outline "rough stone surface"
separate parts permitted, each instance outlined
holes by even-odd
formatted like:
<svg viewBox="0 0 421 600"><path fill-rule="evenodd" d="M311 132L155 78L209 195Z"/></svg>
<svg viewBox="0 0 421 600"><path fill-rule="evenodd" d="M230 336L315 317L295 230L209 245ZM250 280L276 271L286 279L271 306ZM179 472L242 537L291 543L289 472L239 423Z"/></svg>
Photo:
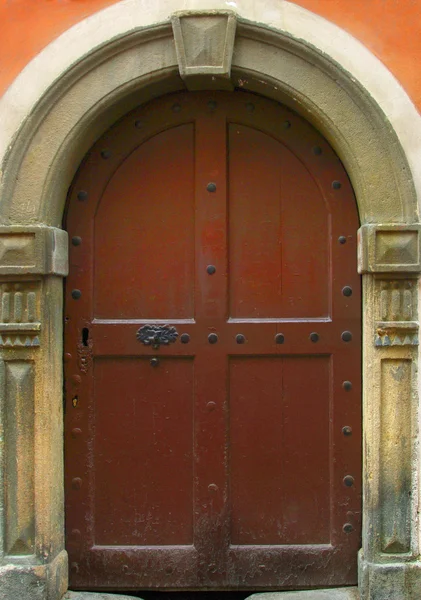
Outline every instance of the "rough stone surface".
<svg viewBox="0 0 421 600"><path fill-rule="evenodd" d="M342 588L319 590L296 591L288 592L278 592L274 593L270 592L265 593L253 594L249 598L253 600L360 600L360 596L357 587L353 587L351 588Z"/></svg>
<svg viewBox="0 0 421 600"><path fill-rule="evenodd" d="M132 596L123 595L117 594L97 593L93 592L76 592L68 591L64 596L62 600L140 600Z"/></svg>

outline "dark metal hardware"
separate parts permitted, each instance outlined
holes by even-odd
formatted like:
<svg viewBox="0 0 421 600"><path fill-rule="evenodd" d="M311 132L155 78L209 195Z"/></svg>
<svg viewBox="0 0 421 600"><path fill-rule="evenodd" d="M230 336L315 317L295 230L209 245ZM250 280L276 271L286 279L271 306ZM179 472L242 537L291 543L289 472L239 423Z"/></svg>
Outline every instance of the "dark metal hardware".
<svg viewBox="0 0 421 600"><path fill-rule="evenodd" d="M162 345L168 345L175 342L178 336L178 333L175 327L166 325L164 326L144 325L137 331L136 338L146 346L152 346L152 348L157 349Z"/></svg>
<svg viewBox="0 0 421 600"><path fill-rule="evenodd" d="M316 332L312 332L310 335L310 340L315 343L316 342L318 342L319 338L319 334Z"/></svg>
<svg viewBox="0 0 421 600"><path fill-rule="evenodd" d="M150 365L153 367L157 367L159 364L159 359L155 357L153 357L150 361Z"/></svg>
<svg viewBox="0 0 421 600"><path fill-rule="evenodd" d="M342 432L344 436L351 436L352 434L352 428L349 426L345 426L342 428Z"/></svg>
<svg viewBox="0 0 421 600"><path fill-rule="evenodd" d="M346 522L343 526L343 531L346 533L351 533L354 529L352 525L353 524L347 523Z"/></svg>
<svg viewBox="0 0 421 600"><path fill-rule="evenodd" d="M211 275L215 273L216 271L216 267L213 265L208 265L206 271L207 269L207 273Z"/></svg>
<svg viewBox="0 0 421 600"><path fill-rule="evenodd" d="M216 191L216 184L213 182L209 182L207 186L207 191L211 193L217 192Z"/></svg>
<svg viewBox="0 0 421 600"><path fill-rule="evenodd" d="M344 244L348 241L347 240L345 236L340 236L338 239L338 240L340 244Z"/></svg>
<svg viewBox="0 0 421 600"><path fill-rule="evenodd" d="M249 103L246 104L246 108L249 113L253 113L255 109L255 105L254 104L249 102Z"/></svg>
<svg viewBox="0 0 421 600"><path fill-rule="evenodd" d="M285 339L284 335L281 333L279 333L275 335L275 340L276 344L283 344Z"/></svg>
<svg viewBox="0 0 421 600"><path fill-rule="evenodd" d="M212 333L208 335L208 340L210 344L214 344L217 343L218 339L218 338L217 334L213 333Z"/></svg>
<svg viewBox="0 0 421 600"><path fill-rule="evenodd" d="M349 286L345 286L342 290L342 294L347 297L350 297L352 294L352 288Z"/></svg>
<svg viewBox="0 0 421 600"><path fill-rule="evenodd" d="M320 155L322 154L322 150L319 146L315 146L314 148L313 146L313 153L316 155Z"/></svg>
<svg viewBox="0 0 421 600"><path fill-rule="evenodd" d="M139 120L136 120L135 122L135 126L137 129L141 129L143 126L143 121Z"/></svg>
<svg viewBox="0 0 421 600"><path fill-rule="evenodd" d="M72 298L76 300L80 298L82 294L80 290L76 289L73 289L71 293Z"/></svg>
<svg viewBox="0 0 421 600"><path fill-rule="evenodd" d="M284 129L288 129L291 128L291 122L287 120L285 122L284 120L283 127Z"/></svg>
<svg viewBox="0 0 421 600"><path fill-rule="evenodd" d="M173 112L177 113L181 111L181 105L177 103L175 103L172 107Z"/></svg>
<svg viewBox="0 0 421 600"><path fill-rule="evenodd" d="M185 333L181 335L180 338L181 343L186 344L190 341L190 335L186 333Z"/></svg>
<svg viewBox="0 0 421 600"><path fill-rule="evenodd" d="M344 331L341 336L341 337L344 342L348 342L352 340L352 333L349 331Z"/></svg>
<svg viewBox="0 0 421 600"><path fill-rule="evenodd" d="M349 381L344 381L343 384L342 384L345 391L351 391L352 387L352 383Z"/></svg>
<svg viewBox="0 0 421 600"><path fill-rule="evenodd" d="M341 188L342 185L341 182L335 180L335 181L332 182L332 188L336 190Z"/></svg>
<svg viewBox="0 0 421 600"><path fill-rule="evenodd" d="M242 334L237 334L236 336L236 340L237 344L244 344L246 340L244 335Z"/></svg>
<svg viewBox="0 0 421 600"><path fill-rule="evenodd" d="M215 110L217 106L217 102L213 100L209 100L207 104L207 105L210 110Z"/></svg>
<svg viewBox="0 0 421 600"><path fill-rule="evenodd" d="M88 193L84 190L80 190L77 195L77 199L80 201L86 201L88 197Z"/></svg>
<svg viewBox="0 0 421 600"><path fill-rule="evenodd" d="M345 476L343 480L344 485L348 487L352 487L354 484L354 479L352 476L348 475L349 476Z"/></svg>
<svg viewBox="0 0 421 600"><path fill-rule="evenodd" d="M72 239L72 244L73 246L77 246L81 245L82 241L82 238L78 236L73 236Z"/></svg>
<svg viewBox="0 0 421 600"><path fill-rule="evenodd" d="M105 149L101 151L101 157L104 159L108 159L110 158L112 154L110 150L106 149Z"/></svg>

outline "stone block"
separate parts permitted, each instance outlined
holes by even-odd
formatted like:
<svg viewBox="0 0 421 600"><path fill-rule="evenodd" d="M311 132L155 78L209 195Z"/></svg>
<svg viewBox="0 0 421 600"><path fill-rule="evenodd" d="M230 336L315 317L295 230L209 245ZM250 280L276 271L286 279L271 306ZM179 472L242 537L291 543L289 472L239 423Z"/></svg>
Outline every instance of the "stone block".
<svg viewBox="0 0 421 600"><path fill-rule="evenodd" d="M67 232L58 228L38 226L29 227L25 226L20 227L16 226L6 227L2 226L0 230L0 275L22 274L38 274L66 276L68 272L68 239Z"/></svg>
<svg viewBox="0 0 421 600"><path fill-rule="evenodd" d="M394 273L398 272L407 273L419 273L421 269L420 234L421 224L415 224L408 225L404 224L372 225L368 224L361 227L358 233L358 269L360 273Z"/></svg>
<svg viewBox="0 0 421 600"><path fill-rule="evenodd" d="M212 89L224 89L233 90L233 85L230 79L236 27L236 15L233 11L216 10L207 12L195 11L178 12L173 15L172 24L180 75L189 90Z"/></svg>

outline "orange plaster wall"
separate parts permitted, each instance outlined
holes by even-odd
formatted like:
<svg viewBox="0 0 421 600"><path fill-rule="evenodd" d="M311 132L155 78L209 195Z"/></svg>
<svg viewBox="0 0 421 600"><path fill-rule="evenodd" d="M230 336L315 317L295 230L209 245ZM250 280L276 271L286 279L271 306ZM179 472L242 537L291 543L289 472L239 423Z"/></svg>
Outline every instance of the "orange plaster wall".
<svg viewBox="0 0 421 600"><path fill-rule="evenodd" d="M421 8L421 0L294 0L300 5L334 22L357 38L371 50L396 75L421 112ZM29 60L52 40L78 21L103 8L116 2L116 0L0 0L0 95L4 91Z"/></svg>

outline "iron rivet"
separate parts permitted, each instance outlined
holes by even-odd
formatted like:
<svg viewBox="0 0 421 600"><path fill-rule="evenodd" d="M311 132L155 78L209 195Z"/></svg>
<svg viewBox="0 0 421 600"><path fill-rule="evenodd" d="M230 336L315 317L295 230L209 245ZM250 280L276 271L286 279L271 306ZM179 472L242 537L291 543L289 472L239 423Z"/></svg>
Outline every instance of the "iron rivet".
<svg viewBox="0 0 421 600"><path fill-rule="evenodd" d="M82 294L80 290L76 289L73 289L71 293L72 298L76 300L80 298Z"/></svg>
<svg viewBox="0 0 421 600"><path fill-rule="evenodd" d="M344 436L351 436L352 434L352 428L349 426L345 426L342 428L342 432Z"/></svg>
<svg viewBox="0 0 421 600"><path fill-rule="evenodd" d="M353 524L347 523L346 522L343 526L343 531L346 533L351 533L354 529L352 525Z"/></svg>
<svg viewBox="0 0 421 600"><path fill-rule="evenodd" d="M345 236L341 236L338 238L338 242L341 244L345 244L347 241L346 237Z"/></svg>
<svg viewBox="0 0 421 600"><path fill-rule="evenodd" d="M246 108L249 113L253 113L255 109L255 105L252 103L250 102L246 104Z"/></svg>
<svg viewBox="0 0 421 600"><path fill-rule="evenodd" d="M314 148L313 146L313 153L316 155L320 155L322 154L322 150L319 146L315 146Z"/></svg>
<svg viewBox="0 0 421 600"><path fill-rule="evenodd" d="M88 193L86 191L82 190L80 191L79 191L77 195L77 199L80 201L86 201L88 197Z"/></svg>
<svg viewBox="0 0 421 600"><path fill-rule="evenodd" d="M348 342L352 340L352 333L349 331L344 331L341 336L341 337L344 342Z"/></svg>
<svg viewBox="0 0 421 600"><path fill-rule="evenodd" d="M181 110L181 105L177 103L172 106L173 113L174 112L180 112Z"/></svg>
<svg viewBox="0 0 421 600"><path fill-rule="evenodd" d="M141 129L143 126L143 122L140 120L136 120L135 123L135 127L139 129Z"/></svg>
<svg viewBox="0 0 421 600"><path fill-rule="evenodd" d="M81 376L77 374L73 374L75 375L72 375L72 380L75 385L80 384L82 380Z"/></svg>
<svg viewBox="0 0 421 600"><path fill-rule="evenodd" d="M64 360L65 362L69 362L72 358L72 355L69 353L65 353L64 356Z"/></svg>
<svg viewBox="0 0 421 600"><path fill-rule="evenodd" d="M123 565L122 569L123 573L127 573L129 569L128 570L128 565Z"/></svg>
<svg viewBox="0 0 421 600"><path fill-rule="evenodd" d="M82 431L80 428L73 428L71 432L72 437L75 438L79 437L81 435Z"/></svg>
<svg viewBox="0 0 421 600"><path fill-rule="evenodd" d="M209 401L206 406L208 411L211 412L216 409L216 403L212 401Z"/></svg>
<svg viewBox="0 0 421 600"><path fill-rule="evenodd" d="M310 340L315 343L316 342L318 342L319 338L319 334L316 332L312 332L310 335Z"/></svg>
<svg viewBox="0 0 421 600"><path fill-rule="evenodd" d="M218 338L217 334L213 333L212 333L208 335L208 341L210 344L214 344L217 343L218 339Z"/></svg>
<svg viewBox="0 0 421 600"><path fill-rule="evenodd" d="M237 344L244 344L246 340L245 341L245 336L242 334L237 334L236 336L236 340Z"/></svg>
<svg viewBox="0 0 421 600"><path fill-rule="evenodd" d="M342 294L347 297L353 296L352 295L352 288L349 286L345 286L342 290Z"/></svg>
<svg viewBox="0 0 421 600"><path fill-rule="evenodd" d="M348 475L344 477L343 482L346 487L352 487L354 484L354 479L352 476Z"/></svg>
<svg viewBox="0 0 421 600"><path fill-rule="evenodd" d="M287 120L285 122L284 120L283 127L284 129L288 129L291 128L291 122Z"/></svg>
<svg viewBox="0 0 421 600"><path fill-rule="evenodd" d="M181 343L186 344L190 341L190 335L185 333L181 335L180 338Z"/></svg>
<svg viewBox="0 0 421 600"><path fill-rule="evenodd" d="M218 486L215 484L209 484L208 489L211 492L217 492L218 490Z"/></svg>
<svg viewBox="0 0 421 600"><path fill-rule="evenodd" d="M107 159L111 157L111 151L106 149L105 149L101 151L101 156L103 159Z"/></svg>
<svg viewBox="0 0 421 600"><path fill-rule="evenodd" d="M213 275L216 271L216 267L213 265L208 265L206 270L209 275Z"/></svg>
<svg viewBox="0 0 421 600"><path fill-rule="evenodd" d="M207 191L211 193L217 192L216 191L216 184L213 182L211 182L207 184Z"/></svg>
<svg viewBox="0 0 421 600"><path fill-rule="evenodd" d="M209 100L207 104L208 108L212 110L215 110L217 106L217 102L214 100Z"/></svg>
<svg viewBox="0 0 421 600"><path fill-rule="evenodd" d="M159 364L159 359L155 357L152 357L150 361L150 365L153 367L157 367Z"/></svg>
<svg viewBox="0 0 421 600"><path fill-rule="evenodd" d="M345 391L351 391L352 387L352 383L349 381L344 381L342 385Z"/></svg>
<svg viewBox="0 0 421 600"><path fill-rule="evenodd" d="M341 188L342 184L338 181L336 180L332 182L332 188L336 190Z"/></svg>
<svg viewBox="0 0 421 600"><path fill-rule="evenodd" d="M71 534L72 536L76 538L81 536L81 533L79 529L72 529Z"/></svg>
<svg viewBox="0 0 421 600"><path fill-rule="evenodd" d="M72 479L72 488L76 490L79 490L82 486L82 479L78 477Z"/></svg>
<svg viewBox="0 0 421 600"><path fill-rule="evenodd" d="M74 236L73 238L72 236L72 244L73 246L77 246L81 245L82 241L82 238L78 236Z"/></svg>
<svg viewBox="0 0 421 600"><path fill-rule="evenodd" d="M284 335L281 333L279 333L275 335L275 340L276 344L283 344L285 339Z"/></svg>

